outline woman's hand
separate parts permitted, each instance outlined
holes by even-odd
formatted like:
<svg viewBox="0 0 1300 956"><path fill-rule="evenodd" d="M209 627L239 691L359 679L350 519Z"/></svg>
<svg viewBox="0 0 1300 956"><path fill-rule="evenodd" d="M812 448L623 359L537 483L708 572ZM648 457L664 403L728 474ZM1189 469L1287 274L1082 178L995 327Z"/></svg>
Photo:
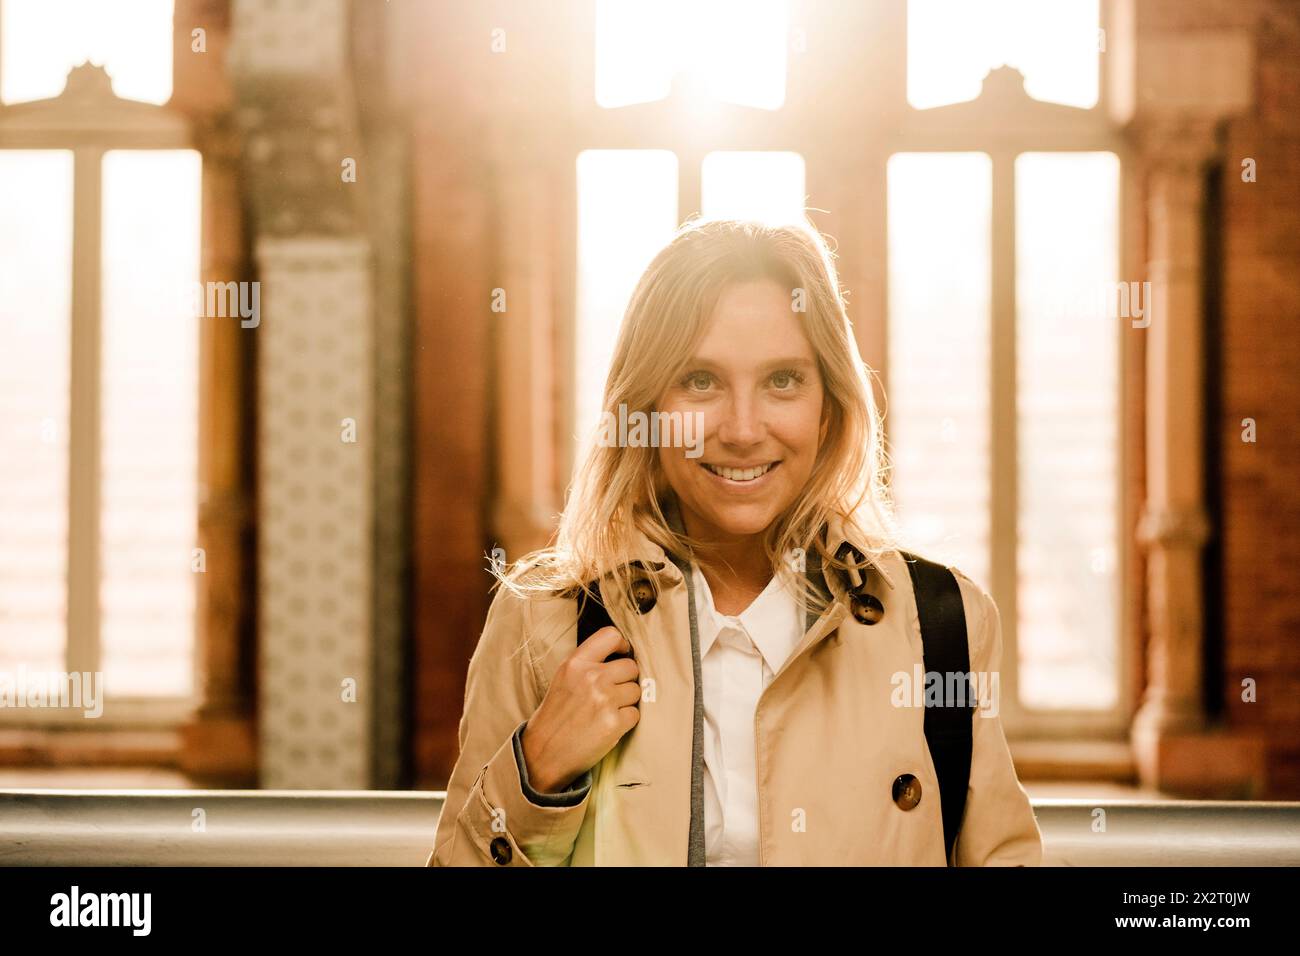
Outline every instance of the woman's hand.
<svg viewBox="0 0 1300 956"><path fill-rule="evenodd" d="M638 721L641 692L638 664L631 657L605 661L613 653L630 653L631 646L616 628L608 626L596 631L558 666L544 700L527 723L521 740L530 785L542 793L558 792L601 760Z"/></svg>

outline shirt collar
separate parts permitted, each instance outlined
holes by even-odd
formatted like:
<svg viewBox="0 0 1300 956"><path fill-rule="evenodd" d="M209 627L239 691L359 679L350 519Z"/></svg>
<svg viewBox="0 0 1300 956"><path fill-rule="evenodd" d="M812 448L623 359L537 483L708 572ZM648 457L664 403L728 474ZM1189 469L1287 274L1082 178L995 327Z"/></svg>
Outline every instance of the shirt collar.
<svg viewBox="0 0 1300 956"><path fill-rule="evenodd" d="M638 529L634 529L629 549L629 562L639 562L656 580L657 585L674 586L682 581L682 574L663 548ZM857 536L851 538L846 535L847 522L839 513L831 512L827 524L827 551L833 555L847 541L861 554L892 591L896 585L882 562L872 557Z"/></svg>
<svg viewBox="0 0 1300 956"><path fill-rule="evenodd" d="M804 634L802 607L798 597L782 584L780 577L774 574L767 586L744 611L734 617L738 618L745 632L758 650L773 673L778 672ZM723 627L727 625L727 617L717 610L708 584L697 563L691 562L691 570L697 596L696 601L699 624L700 656L704 657L712 647Z"/></svg>

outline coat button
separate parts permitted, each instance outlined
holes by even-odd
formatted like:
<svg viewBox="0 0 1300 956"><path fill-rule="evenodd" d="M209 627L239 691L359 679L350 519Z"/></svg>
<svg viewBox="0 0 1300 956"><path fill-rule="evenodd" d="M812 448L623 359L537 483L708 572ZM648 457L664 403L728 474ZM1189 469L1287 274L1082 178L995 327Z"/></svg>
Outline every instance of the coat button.
<svg viewBox="0 0 1300 956"><path fill-rule="evenodd" d="M865 625L874 625L884 618L884 607L880 600L870 593L853 594L851 601L851 611L857 621Z"/></svg>
<svg viewBox="0 0 1300 956"><path fill-rule="evenodd" d="M913 774L902 774L895 779L892 786L892 795L895 802L902 810L908 811L916 807L920 803L922 792L921 784Z"/></svg>
<svg viewBox="0 0 1300 956"><path fill-rule="evenodd" d="M645 614L654 608L657 600L657 595L653 586L648 579L638 579L632 583L632 595L640 614Z"/></svg>
<svg viewBox="0 0 1300 956"><path fill-rule="evenodd" d="M512 858L512 848L508 840L503 837L497 837L492 840L490 846L490 852L493 859L498 865L505 865L509 864Z"/></svg>

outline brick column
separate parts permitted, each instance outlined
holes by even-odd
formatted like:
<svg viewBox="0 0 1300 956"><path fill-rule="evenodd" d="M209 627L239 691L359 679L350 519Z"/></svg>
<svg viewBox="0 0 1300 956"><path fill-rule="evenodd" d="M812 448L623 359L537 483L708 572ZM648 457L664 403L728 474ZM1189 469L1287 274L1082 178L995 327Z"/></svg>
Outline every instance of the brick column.
<svg viewBox="0 0 1300 956"><path fill-rule="evenodd" d="M1205 654L1203 604L1202 550L1211 532L1205 500L1204 268L1218 265L1202 263L1206 169L1217 153L1217 124L1210 120L1181 118L1147 126L1142 137L1148 172L1148 269L1151 301L1144 303L1150 323L1146 330L1147 498L1138 527L1139 542L1147 549L1149 626L1147 686L1131 730L1135 758L1143 784L1182 794L1250 796L1262 783L1262 750L1252 742L1208 726L1203 706Z"/></svg>
<svg viewBox="0 0 1300 956"><path fill-rule="evenodd" d="M1203 396L1202 385L1204 360L1201 261L1204 170L1214 153L1213 129L1201 123L1149 130L1146 145L1150 164L1148 184L1150 302L1144 304L1150 324L1146 331L1147 498L1139 526L1139 538L1148 550L1148 584L1151 632L1148 686L1134 724L1134 742L1145 777L1154 781L1164 777L1159 746L1161 738L1203 729L1202 678L1201 551L1209 533L1204 500Z"/></svg>
<svg viewBox="0 0 1300 956"><path fill-rule="evenodd" d="M1142 784L1185 795L1251 796L1261 783L1262 754L1256 741L1232 737L1208 723L1203 706L1206 655L1201 553L1211 533L1205 497L1205 268L1219 268L1219 263L1204 263L1205 175L1219 152L1222 122L1252 106L1253 47L1249 35L1239 29L1171 29L1135 0L1116 0L1112 11L1108 106L1114 119L1127 126L1137 148L1134 157L1146 174L1147 269L1152 302L1144 303L1150 324L1133 332L1145 336L1147 495L1137 527L1138 543L1147 550L1147 603L1148 609L1147 684L1130 734Z"/></svg>

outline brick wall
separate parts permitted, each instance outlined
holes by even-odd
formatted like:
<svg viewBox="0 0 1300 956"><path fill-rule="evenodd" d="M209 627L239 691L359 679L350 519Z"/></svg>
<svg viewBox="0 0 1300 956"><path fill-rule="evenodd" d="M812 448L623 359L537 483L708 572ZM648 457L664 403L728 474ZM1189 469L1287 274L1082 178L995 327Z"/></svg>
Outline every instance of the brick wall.
<svg viewBox="0 0 1300 956"><path fill-rule="evenodd" d="M1256 110L1229 125L1221 187L1223 235L1221 352L1207 359L1221 363L1222 405L1218 431L1222 461L1224 647L1222 689L1228 726L1261 734L1268 746L1266 797L1300 799L1300 167L1300 3L1274 2L1259 4L1187 4L1188 16L1200 16L1195 7L1225 8L1225 15L1238 22L1245 7L1253 12L1256 49ZM1250 677L1257 682L1257 703L1242 702L1242 681ZM1241 160L1255 158L1257 182L1242 182ZM1242 418L1257 421L1256 443L1242 442Z"/></svg>
<svg viewBox="0 0 1300 956"><path fill-rule="evenodd" d="M1222 642L1218 672L1210 670L1227 729L1265 741L1266 780L1258 798L1300 799L1300 572L1300 292L1300 5L1292 0L1142 0L1138 7L1140 33L1245 28L1251 32L1255 48L1254 109L1227 124L1218 186L1217 235L1219 327L1206 354L1220 391L1212 429L1222 472L1218 496L1222 577L1206 584L1222 590ZM1256 160L1256 183L1242 182L1242 159ZM1256 442L1242 441L1242 419L1256 422ZM1242 701L1242 682L1255 680L1257 701Z"/></svg>

